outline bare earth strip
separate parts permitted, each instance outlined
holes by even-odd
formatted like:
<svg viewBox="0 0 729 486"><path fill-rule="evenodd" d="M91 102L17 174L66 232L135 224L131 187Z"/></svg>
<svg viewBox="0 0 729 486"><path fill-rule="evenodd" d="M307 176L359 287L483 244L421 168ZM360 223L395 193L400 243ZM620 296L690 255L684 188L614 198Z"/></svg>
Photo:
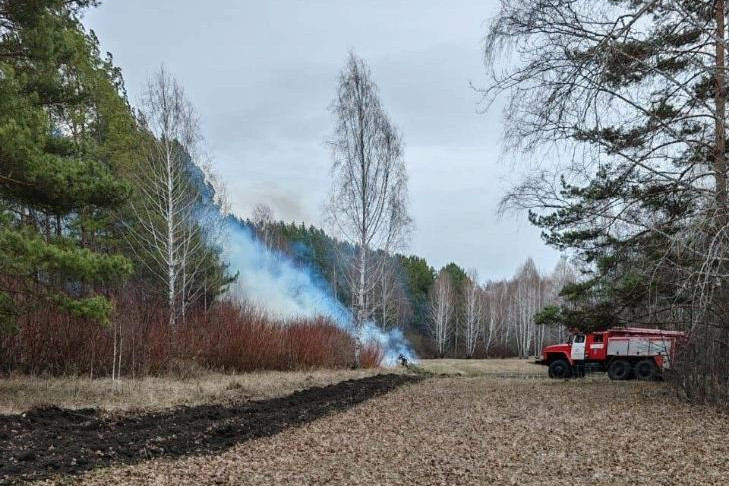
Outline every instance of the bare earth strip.
<svg viewBox="0 0 729 486"><path fill-rule="evenodd" d="M563 381L497 379L485 377L434 378L404 387L341 412L274 435L240 444L217 455L154 460L131 466L95 470L70 482L91 485L249 484L254 485L551 485L580 484L603 485L725 485L729 476L729 420L714 409L690 406L680 401L666 385L657 383L614 382L598 379Z"/></svg>

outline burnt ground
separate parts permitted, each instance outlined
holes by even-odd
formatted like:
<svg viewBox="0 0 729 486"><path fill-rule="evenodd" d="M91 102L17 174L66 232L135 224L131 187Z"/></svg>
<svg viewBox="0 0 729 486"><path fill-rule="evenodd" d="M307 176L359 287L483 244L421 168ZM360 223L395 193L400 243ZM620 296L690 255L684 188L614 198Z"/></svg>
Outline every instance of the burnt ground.
<svg viewBox="0 0 729 486"><path fill-rule="evenodd" d="M47 478L58 475L76 475L95 468L109 465L133 464L155 458L176 458L184 456L214 454L251 439L272 436L290 427L302 425L335 412L340 412L406 384L418 381L419 377L397 374L387 374L345 381L332 385L307 389L285 397L243 403L233 406L211 405L176 408L168 411L138 415L107 415L95 409L70 410L53 407L34 409L24 414L0 416L0 483Z"/></svg>

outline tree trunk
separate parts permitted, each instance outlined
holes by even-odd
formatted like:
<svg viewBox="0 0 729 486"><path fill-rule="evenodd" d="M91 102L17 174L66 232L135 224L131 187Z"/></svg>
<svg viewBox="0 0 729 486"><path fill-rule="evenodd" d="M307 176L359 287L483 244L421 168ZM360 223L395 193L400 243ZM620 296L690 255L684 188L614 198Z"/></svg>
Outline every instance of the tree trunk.
<svg viewBox="0 0 729 486"><path fill-rule="evenodd" d="M169 151L169 147L166 147L167 190L167 213L166 217L167 231L167 258L168 290L169 324L170 332L175 324L175 257L174 250L175 244L173 218L173 184L172 163Z"/></svg>
<svg viewBox="0 0 729 486"><path fill-rule="evenodd" d="M112 381L116 380L117 346L117 329L118 327L116 322L112 325L114 326L113 333L113 346L112 369Z"/></svg>
<svg viewBox="0 0 729 486"><path fill-rule="evenodd" d="M726 80L725 71L726 67L725 52L725 18L726 4L725 0L715 0L716 41L715 46L716 59L715 86L716 119L715 124L715 145L714 154L716 197L721 225L727 224L727 194L726 171L725 134Z"/></svg>
<svg viewBox="0 0 729 486"><path fill-rule="evenodd" d="M361 366L360 358L361 354L362 338L362 333L364 322L366 319L366 311L365 307L366 303L366 298L365 294L366 290L366 267L367 263L366 248L363 240L360 249L360 268L359 277L358 300L358 310L355 325L355 336L354 359L354 368L359 369Z"/></svg>
<svg viewBox="0 0 729 486"><path fill-rule="evenodd" d="M383 268L382 279L382 284L381 282L382 288L382 327L387 330L387 307L386 276Z"/></svg>

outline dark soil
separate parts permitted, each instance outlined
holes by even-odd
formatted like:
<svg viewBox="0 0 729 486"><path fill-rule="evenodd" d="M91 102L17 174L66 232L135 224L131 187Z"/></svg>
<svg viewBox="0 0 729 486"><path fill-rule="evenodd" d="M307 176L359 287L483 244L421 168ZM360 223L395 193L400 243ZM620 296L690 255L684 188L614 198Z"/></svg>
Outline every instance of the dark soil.
<svg viewBox="0 0 729 486"><path fill-rule="evenodd" d="M138 415L106 415L95 409L70 410L53 407L36 409L20 415L0 416L0 484L46 478L56 475L75 475L94 468L115 464L130 464L156 457L175 457L215 453L251 439L274 435L289 427L296 426L348 408L403 385L421 379L414 376L388 374L341 382L337 384L304 390L285 397L243 403L233 406L211 405L175 408L168 411Z"/></svg>

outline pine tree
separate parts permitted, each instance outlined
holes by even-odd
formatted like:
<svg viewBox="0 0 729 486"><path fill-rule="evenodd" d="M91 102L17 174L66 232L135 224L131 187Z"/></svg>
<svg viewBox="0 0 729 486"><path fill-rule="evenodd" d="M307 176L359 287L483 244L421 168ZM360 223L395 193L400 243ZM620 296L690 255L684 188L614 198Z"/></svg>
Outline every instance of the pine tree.
<svg viewBox="0 0 729 486"><path fill-rule="evenodd" d="M714 128L723 119L716 116L723 102L714 89L717 72L722 72L712 39L717 33L715 1L608 0L597 2L506 2L490 30L487 53L494 57L502 47L513 46L525 55L526 62L504 77L495 74L492 94L501 90L510 91L509 137L527 150L556 142L575 149L557 154L558 169L535 171L505 198L505 206L529 208L531 222L544 229L547 242L560 249L576 250L587 265L590 278L565 290L571 298L593 308L606 325L626 320L651 322L677 303L675 297L701 256L692 228L716 228L725 209L725 169L716 170L726 155L714 156ZM688 316L672 313L680 321Z"/></svg>
<svg viewBox="0 0 729 486"><path fill-rule="evenodd" d="M78 17L84 8L95 5L93 1L37 0L3 0L0 4L0 179L0 324L7 328L15 327L18 316L40 305L56 305L75 316L106 321L112 310L112 303L94 290L117 282L131 273L131 263L124 257L109 251L102 240L109 231L110 210L121 205L129 194L129 186L112 175L123 163L134 127L133 118L115 80L120 78L109 61L99 59L96 38L84 32Z"/></svg>

